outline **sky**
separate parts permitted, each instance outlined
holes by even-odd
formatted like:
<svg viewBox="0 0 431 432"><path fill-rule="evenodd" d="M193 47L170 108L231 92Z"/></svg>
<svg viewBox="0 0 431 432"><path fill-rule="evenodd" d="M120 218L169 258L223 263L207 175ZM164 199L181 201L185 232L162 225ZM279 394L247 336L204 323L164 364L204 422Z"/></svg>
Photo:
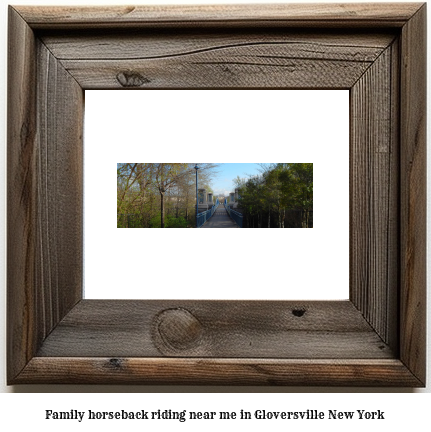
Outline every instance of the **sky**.
<svg viewBox="0 0 431 432"><path fill-rule="evenodd" d="M218 169L219 172L212 182L211 186L216 196L220 194L226 196L230 193L234 191L234 185L233 180L238 176L241 178L246 178L259 174L260 165L256 163L221 163Z"/></svg>

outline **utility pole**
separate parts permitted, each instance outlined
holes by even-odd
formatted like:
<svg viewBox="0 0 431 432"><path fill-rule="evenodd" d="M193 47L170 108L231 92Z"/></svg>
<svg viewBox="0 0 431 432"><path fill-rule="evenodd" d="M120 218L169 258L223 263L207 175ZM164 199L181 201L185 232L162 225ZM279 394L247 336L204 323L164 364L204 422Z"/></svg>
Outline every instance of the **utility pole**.
<svg viewBox="0 0 431 432"><path fill-rule="evenodd" d="M196 164L194 168L196 171L196 229L198 226L198 170L199 168L197 164Z"/></svg>

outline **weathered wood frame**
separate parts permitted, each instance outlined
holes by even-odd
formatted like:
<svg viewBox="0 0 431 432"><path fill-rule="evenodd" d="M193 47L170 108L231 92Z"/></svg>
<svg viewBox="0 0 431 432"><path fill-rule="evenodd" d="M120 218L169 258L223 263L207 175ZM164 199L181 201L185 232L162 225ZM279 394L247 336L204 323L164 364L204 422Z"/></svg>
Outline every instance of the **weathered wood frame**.
<svg viewBox="0 0 431 432"><path fill-rule="evenodd" d="M69 8L37 7L10 7L8 66L8 265L8 341L7 383L141 383L400 386L425 386L425 326L426 318L425 241L426 118L425 83L426 4L355 4L246 6ZM350 89L351 128L350 147L350 300L341 302L255 301L94 301L82 299L82 256L83 124L84 90L98 88L335 88Z"/></svg>

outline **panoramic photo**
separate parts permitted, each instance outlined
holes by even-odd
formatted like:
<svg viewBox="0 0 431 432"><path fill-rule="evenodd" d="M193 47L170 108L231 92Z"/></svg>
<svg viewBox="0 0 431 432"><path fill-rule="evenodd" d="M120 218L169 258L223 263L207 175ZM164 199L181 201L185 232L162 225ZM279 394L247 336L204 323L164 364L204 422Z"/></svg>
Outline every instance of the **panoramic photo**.
<svg viewBox="0 0 431 432"><path fill-rule="evenodd" d="M117 228L313 228L313 163L308 163L117 163Z"/></svg>

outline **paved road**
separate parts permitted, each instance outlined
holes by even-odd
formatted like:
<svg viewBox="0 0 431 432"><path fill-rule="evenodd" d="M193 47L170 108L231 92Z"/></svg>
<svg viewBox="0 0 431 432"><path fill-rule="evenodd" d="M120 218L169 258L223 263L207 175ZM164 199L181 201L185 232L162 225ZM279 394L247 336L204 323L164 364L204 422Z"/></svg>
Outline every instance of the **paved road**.
<svg viewBox="0 0 431 432"><path fill-rule="evenodd" d="M220 205L214 214L201 228L239 228L237 224L229 217L223 205Z"/></svg>

